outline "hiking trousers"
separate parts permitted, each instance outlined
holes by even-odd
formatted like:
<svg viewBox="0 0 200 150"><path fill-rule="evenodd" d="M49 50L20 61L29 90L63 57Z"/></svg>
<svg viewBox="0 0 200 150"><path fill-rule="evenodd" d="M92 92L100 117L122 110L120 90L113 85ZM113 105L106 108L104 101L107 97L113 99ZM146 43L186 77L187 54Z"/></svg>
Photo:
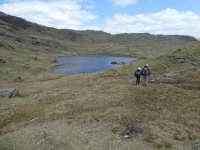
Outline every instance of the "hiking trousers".
<svg viewBox="0 0 200 150"><path fill-rule="evenodd" d="M140 83L140 77L136 77L136 85L139 85Z"/></svg>
<svg viewBox="0 0 200 150"><path fill-rule="evenodd" d="M143 79L143 85L146 86L148 85L149 76L144 76Z"/></svg>

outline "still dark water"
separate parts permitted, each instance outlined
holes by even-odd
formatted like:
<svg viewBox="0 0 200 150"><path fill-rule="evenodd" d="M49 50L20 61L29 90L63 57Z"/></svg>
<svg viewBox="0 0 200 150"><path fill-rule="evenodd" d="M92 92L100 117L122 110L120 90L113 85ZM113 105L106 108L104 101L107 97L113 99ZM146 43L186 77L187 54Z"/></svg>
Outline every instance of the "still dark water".
<svg viewBox="0 0 200 150"><path fill-rule="evenodd" d="M57 58L57 62L61 65L59 65L53 68L53 72L56 73L72 74L85 73L89 73L101 71L110 69L118 66L123 63L127 63L128 62L137 60L137 58L129 57L115 57L99 55L85 55L83 56L61 56ZM116 63L117 61L117 64L112 64L112 62Z"/></svg>

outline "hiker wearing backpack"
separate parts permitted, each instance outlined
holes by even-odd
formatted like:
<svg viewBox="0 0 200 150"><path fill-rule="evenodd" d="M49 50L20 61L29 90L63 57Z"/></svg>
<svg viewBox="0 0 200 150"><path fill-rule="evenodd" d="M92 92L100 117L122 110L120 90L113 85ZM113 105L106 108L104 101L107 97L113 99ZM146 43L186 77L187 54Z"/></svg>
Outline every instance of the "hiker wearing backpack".
<svg viewBox="0 0 200 150"><path fill-rule="evenodd" d="M136 81L136 85L139 85L140 83L141 70L140 66L135 72Z"/></svg>
<svg viewBox="0 0 200 150"><path fill-rule="evenodd" d="M148 64L146 64L142 70L143 80L143 85L146 86L148 85L149 77L152 73L150 69Z"/></svg>

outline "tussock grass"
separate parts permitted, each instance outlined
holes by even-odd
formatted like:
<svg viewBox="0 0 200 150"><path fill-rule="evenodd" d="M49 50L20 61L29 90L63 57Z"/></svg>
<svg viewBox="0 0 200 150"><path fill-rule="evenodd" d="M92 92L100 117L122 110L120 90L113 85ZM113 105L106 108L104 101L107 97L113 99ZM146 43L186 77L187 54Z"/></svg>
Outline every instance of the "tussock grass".
<svg viewBox="0 0 200 150"><path fill-rule="evenodd" d="M60 148L71 149L99 149L172 149L185 150L194 148L194 143L198 142L200 138L200 112L199 108L200 104L199 97L200 97L199 88L200 81L198 77L199 73L198 59L199 49L199 41L183 49L178 50L173 53L153 59L147 59L123 65L121 67L107 71L98 73L60 76L45 72L36 77L30 78L21 82L9 81L4 81L0 82L1 87L17 87L20 91L20 95L15 98L0 101L1 123L1 127L0 146L6 149L21 149L25 147L28 149L58 149ZM139 86L135 86L134 81L133 72L138 66L142 66L147 63L150 64L153 70L153 75L151 78L151 82L147 87ZM186 60L182 63L178 63L175 57L180 57ZM41 132L45 132L44 137L37 137ZM124 134L130 134L130 139L124 138ZM186 59L189 54L193 58L191 63L191 59ZM165 81L169 81L160 83L157 81Z"/></svg>
<svg viewBox="0 0 200 150"><path fill-rule="evenodd" d="M162 149L181 150L196 149L200 139L200 98L199 88L200 82L199 78L200 68L200 42L189 43L195 39L186 39L192 37L160 36L156 36L148 34L133 34L129 35L125 34L113 36L102 32L84 31L58 30L51 28L47 28L29 23L30 27L24 30L20 30L20 22L13 27L9 25L12 23L12 18L7 16L10 22L1 21L2 25L0 29L3 36L0 37L0 87L3 88L13 87L19 89L19 95L12 99L0 99L0 149L67 149L71 150L76 149L122 149L149 150ZM102 54L128 56L135 56L142 59L138 61L126 64L118 68L102 72L90 74L66 75L55 75L51 73L51 68L56 64L50 61L59 55L80 55L82 54ZM147 87L140 86L136 86L133 73L140 66L149 63L154 73ZM93 38L93 43L86 41L86 39L76 36L85 33L83 34ZM26 21L22 22L26 25Z"/></svg>

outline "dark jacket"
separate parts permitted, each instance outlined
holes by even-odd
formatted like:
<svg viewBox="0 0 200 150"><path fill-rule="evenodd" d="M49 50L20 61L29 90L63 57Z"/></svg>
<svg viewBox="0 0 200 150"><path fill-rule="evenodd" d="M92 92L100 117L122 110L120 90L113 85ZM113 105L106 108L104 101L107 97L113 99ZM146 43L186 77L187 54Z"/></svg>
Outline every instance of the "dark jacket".
<svg viewBox="0 0 200 150"><path fill-rule="evenodd" d="M140 72L142 71L137 69L135 72L135 77L140 77L142 72Z"/></svg>

